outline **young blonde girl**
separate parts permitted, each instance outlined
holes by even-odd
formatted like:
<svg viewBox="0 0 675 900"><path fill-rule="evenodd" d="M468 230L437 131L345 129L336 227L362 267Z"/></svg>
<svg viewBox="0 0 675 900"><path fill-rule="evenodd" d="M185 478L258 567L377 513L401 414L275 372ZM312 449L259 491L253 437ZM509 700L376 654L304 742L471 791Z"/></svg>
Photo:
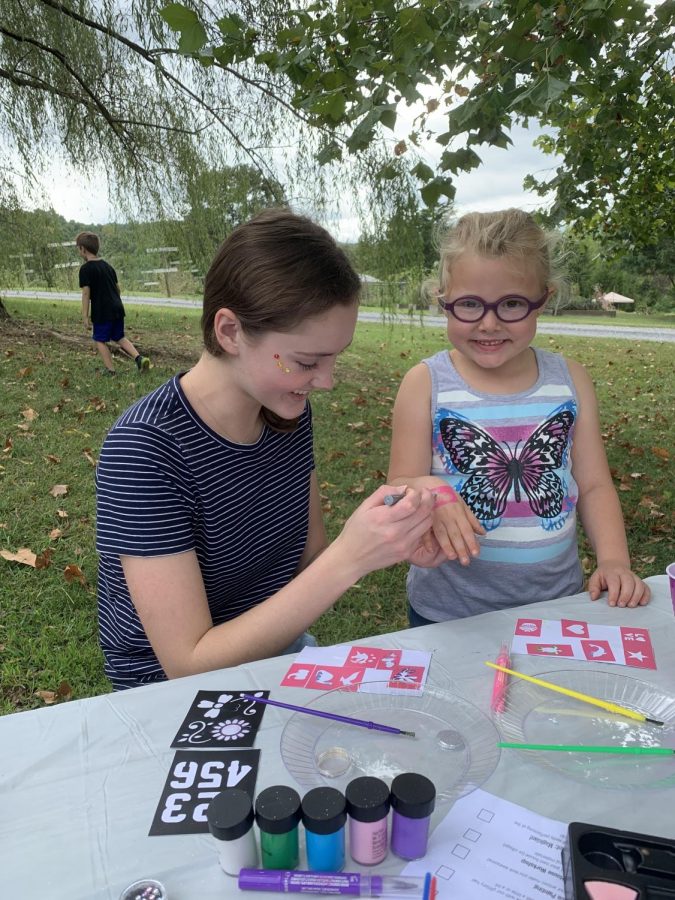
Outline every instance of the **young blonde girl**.
<svg viewBox="0 0 675 900"><path fill-rule="evenodd" d="M448 558L439 568L411 567L408 583L411 625L456 618L578 593L584 585L575 536L577 511L596 555L598 564L587 585L592 601L606 590L609 606L634 607L649 602L649 589L631 570L621 509L613 486L600 433L597 403L591 379L579 363L531 346L538 319L554 289L549 237L527 213L513 209L464 215L450 232L441 250L439 302L447 316L447 335L453 349L443 350L414 367L405 375L395 401L389 482L434 490L433 536Z"/></svg>
<svg viewBox="0 0 675 900"><path fill-rule="evenodd" d="M323 227L283 209L266 211L235 229L220 248L206 276L202 322L204 350L194 368L177 375L129 408L114 425L102 446L97 473L97 525L99 630L107 674L116 690L239 664L300 648L308 639L304 631L364 574L408 558L427 565L435 559L419 543L431 526L432 495L426 490L406 490L403 500L390 508L383 501L392 488L384 486L362 503L329 546L323 524L312 443L311 391L331 389L336 357L350 344L356 323L360 282L344 253Z"/></svg>

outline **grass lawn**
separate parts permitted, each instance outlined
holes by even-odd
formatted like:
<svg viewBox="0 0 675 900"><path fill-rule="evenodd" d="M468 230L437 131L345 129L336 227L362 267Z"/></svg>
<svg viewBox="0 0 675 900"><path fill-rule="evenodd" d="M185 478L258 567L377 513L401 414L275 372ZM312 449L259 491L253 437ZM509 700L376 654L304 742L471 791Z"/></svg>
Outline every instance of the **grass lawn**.
<svg viewBox="0 0 675 900"><path fill-rule="evenodd" d="M107 429L128 405L200 356L199 311L128 306L126 326L130 339L153 360L153 368L141 377L128 359L117 358L118 379L97 375L98 361L89 341L81 332L79 303L9 299L4 302L13 318L0 323L0 377L3 388L0 421L2 500L0 507L0 550L14 553L25 547L37 554L37 568L0 558L0 714L33 708L46 702L37 692L56 692L58 698L79 698L109 691L97 642L95 583L97 562L94 547L94 464ZM674 382L671 344L541 336L537 343L585 363L597 386L608 455L625 514L634 568L642 577L662 573L672 558L673 477L671 460ZM333 537L358 502L382 482L387 468L392 404L401 377L410 366L446 344L443 329L361 323L352 346L338 361L336 390L314 396L317 462L327 526ZM405 628L405 565L363 578L313 629L322 645ZM590 549L581 543L586 570L592 565Z"/></svg>

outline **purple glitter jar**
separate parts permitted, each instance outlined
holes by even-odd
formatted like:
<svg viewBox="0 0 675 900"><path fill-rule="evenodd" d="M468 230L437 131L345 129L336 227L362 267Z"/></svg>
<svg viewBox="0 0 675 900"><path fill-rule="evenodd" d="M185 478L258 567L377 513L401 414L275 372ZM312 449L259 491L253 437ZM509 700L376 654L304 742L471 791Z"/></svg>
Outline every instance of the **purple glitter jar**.
<svg viewBox="0 0 675 900"><path fill-rule="evenodd" d="M393 853L401 858L408 860L418 859L426 855L431 814L434 810L436 791L434 784L424 775L413 773L404 773L395 777L391 785L392 826L391 839L391 848Z"/></svg>

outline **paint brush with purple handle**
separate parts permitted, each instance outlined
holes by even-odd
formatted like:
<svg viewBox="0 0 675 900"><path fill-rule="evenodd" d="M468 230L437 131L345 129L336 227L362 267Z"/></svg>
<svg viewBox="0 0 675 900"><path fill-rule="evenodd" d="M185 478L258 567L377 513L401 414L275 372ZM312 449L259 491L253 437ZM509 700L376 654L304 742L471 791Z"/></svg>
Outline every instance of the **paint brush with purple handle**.
<svg viewBox="0 0 675 900"><path fill-rule="evenodd" d="M242 694L242 697L247 700L277 707L297 712L324 718L343 723L393 734L415 737L415 733L411 731L407 731L394 727L349 717L305 707L285 703L267 698L257 697L247 694Z"/></svg>

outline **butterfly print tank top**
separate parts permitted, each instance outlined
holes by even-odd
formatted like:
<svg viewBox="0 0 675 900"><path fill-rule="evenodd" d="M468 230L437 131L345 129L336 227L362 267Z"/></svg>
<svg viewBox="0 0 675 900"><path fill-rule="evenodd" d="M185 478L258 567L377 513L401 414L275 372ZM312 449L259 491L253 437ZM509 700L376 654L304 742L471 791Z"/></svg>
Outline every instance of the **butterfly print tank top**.
<svg viewBox="0 0 675 900"><path fill-rule="evenodd" d="M446 350L424 360L431 374L432 463L431 474L442 477L457 490L486 529L479 556L467 568L452 560L434 570L412 566L408 578L408 598L420 616L438 622L578 593L583 583L576 538L576 504L578 491L571 470L571 454L578 399L566 362L557 354L535 349L539 373L536 383L526 391L509 395L486 394L472 389L457 372Z"/></svg>

